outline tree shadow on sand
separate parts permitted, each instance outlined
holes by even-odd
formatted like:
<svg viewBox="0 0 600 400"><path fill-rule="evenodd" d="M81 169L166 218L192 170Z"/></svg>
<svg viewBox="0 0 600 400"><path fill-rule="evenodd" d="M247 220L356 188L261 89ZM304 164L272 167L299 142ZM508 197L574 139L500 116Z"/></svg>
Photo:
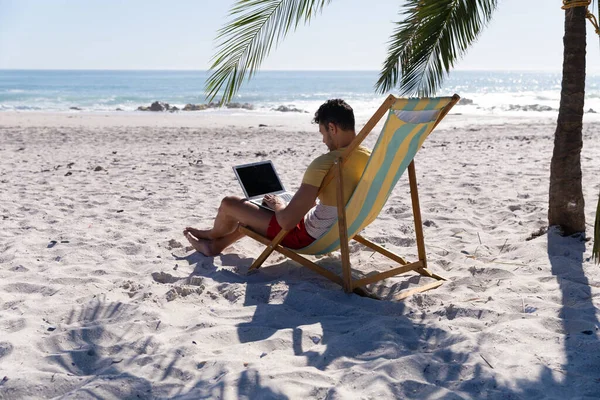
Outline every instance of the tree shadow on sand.
<svg viewBox="0 0 600 400"><path fill-rule="evenodd" d="M58 329L40 343L40 350L46 354L47 366L43 368L48 375L47 385L53 388L54 395L62 398L95 399L115 398L124 399L144 399L171 398L186 395L188 391L184 389L184 382L193 381L194 375L176 365L182 358L182 348L170 346L166 349L155 337L160 321L155 318L143 318L134 304L107 301L103 295L83 305L73 308ZM195 386L202 389L197 391L193 398L223 398L224 388L223 382L209 382L197 380ZM178 379L182 384L172 383Z"/></svg>
<svg viewBox="0 0 600 400"><path fill-rule="evenodd" d="M231 390L227 390L227 381L232 378L230 371L218 362L206 367L185 356L187 347L180 341L165 342L159 314L140 309L138 304L118 301L110 301L103 295L81 305L73 307L57 327L39 343L39 349L46 359L42 369L45 376L40 384L49 387L46 393L53 397L85 399L104 399L108 398L129 399L200 399L231 398ZM287 398L263 384L259 372L250 367L239 373L235 398L245 399L254 398L283 400ZM183 333L170 331L169 333L178 337ZM4 397L0 389L0 398Z"/></svg>
<svg viewBox="0 0 600 400"><path fill-rule="evenodd" d="M480 356L479 345L473 342L470 351L452 351L453 346L469 339L460 334L419 322L419 316L411 313L403 302L381 301L344 294L338 286L288 260L261 269L258 274L243 276L252 260L235 254L221 255L222 266L236 266L236 273L225 268L215 269L213 260L194 254L186 257L191 264L196 264L193 274L206 276L219 282L246 283L244 305L256 307L251 321L238 324L238 336L241 343L257 342L267 340L281 331L291 330L291 350L295 356L305 358L307 366L320 371L332 371L343 379L355 379L357 387L365 388L382 382L396 398L501 398L506 399L579 398L599 398L600 349L595 330L597 325L596 310L591 301L591 290L583 272L582 259L585 247L579 238L563 238L551 230L548 235L548 253L552 266L552 274L558 278L564 305L560 315L567 337L564 342L567 361L560 372L566 379L556 379L551 368L545 367L540 375L510 383L510 387L500 382L496 371ZM414 370L407 376L420 376L420 380L408 380L391 376L404 368ZM378 366L372 375L353 372L366 363ZM333 385L324 395L335 395L337 389ZM427 299L417 294L416 299ZM286 285L276 285L283 281Z"/></svg>
<svg viewBox="0 0 600 400"><path fill-rule="evenodd" d="M585 237L581 235L566 237L561 236L559 230L552 227L548 232L548 255L552 269L552 273L556 278L562 295L562 305L559 317L562 323L563 344L566 361L564 365L555 370L561 378L557 379L551 368L545 367L540 380L543 386L543 390L539 397L549 393L556 398L583 398L596 399L600 398L600 342L598 338L598 330L600 326L597 315L597 310L593 303L591 289L589 281L584 272L583 263L585 248ZM532 387L531 383L522 382L518 385L523 388L525 393L535 393L536 387Z"/></svg>

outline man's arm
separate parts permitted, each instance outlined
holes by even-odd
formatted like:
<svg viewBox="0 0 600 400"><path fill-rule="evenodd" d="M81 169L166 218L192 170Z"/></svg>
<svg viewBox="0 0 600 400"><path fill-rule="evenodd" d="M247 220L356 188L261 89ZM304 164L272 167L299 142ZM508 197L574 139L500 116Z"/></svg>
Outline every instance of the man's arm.
<svg viewBox="0 0 600 400"><path fill-rule="evenodd" d="M292 199L286 207L276 212L276 217L279 224L284 230L290 230L298 223L315 204L319 188L308 184L302 184Z"/></svg>

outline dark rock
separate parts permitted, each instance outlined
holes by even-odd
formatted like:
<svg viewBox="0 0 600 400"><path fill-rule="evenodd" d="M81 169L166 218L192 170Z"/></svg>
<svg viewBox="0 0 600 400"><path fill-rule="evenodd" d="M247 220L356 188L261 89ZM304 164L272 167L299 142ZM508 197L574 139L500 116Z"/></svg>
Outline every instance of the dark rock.
<svg viewBox="0 0 600 400"><path fill-rule="evenodd" d="M472 105L474 104L473 100L466 98L461 98L459 102L458 101L458 105Z"/></svg>
<svg viewBox="0 0 600 400"><path fill-rule="evenodd" d="M205 110L207 107L207 105L203 104L193 105L195 104L186 104L182 110L185 111L196 111Z"/></svg>
<svg viewBox="0 0 600 400"><path fill-rule="evenodd" d="M586 112L589 113L598 113L596 111L591 108Z"/></svg>
<svg viewBox="0 0 600 400"><path fill-rule="evenodd" d="M284 112L304 112L306 111L290 106L289 106L282 105L278 107L270 110Z"/></svg>
<svg viewBox="0 0 600 400"><path fill-rule="evenodd" d="M153 111L157 112L162 111L168 111L171 107L166 103L155 101L149 107L147 106L140 106L136 109L139 111ZM121 111L123 110L117 109L117 111Z"/></svg>
<svg viewBox="0 0 600 400"><path fill-rule="evenodd" d="M263 124L259 124L259 127L266 127L269 125Z"/></svg>
<svg viewBox="0 0 600 400"><path fill-rule="evenodd" d="M218 108L222 106L218 103L214 102L211 102L207 104L192 104L190 103L185 105L182 110L185 111L199 111L209 109ZM223 106L229 109L241 109L254 110L254 106L249 103L242 103L234 102L232 103L228 103Z"/></svg>
<svg viewBox="0 0 600 400"><path fill-rule="evenodd" d="M74 110L81 111L82 109L78 107L70 107L70 110Z"/></svg>
<svg viewBox="0 0 600 400"><path fill-rule="evenodd" d="M104 169L104 168L100 166L96 166L94 170L96 172L105 170Z"/></svg>
<svg viewBox="0 0 600 400"><path fill-rule="evenodd" d="M116 108L115 112L116 111L124 111L124 110L120 108Z"/></svg>
<svg viewBox="0 0 600 400"><path fill-rule="evenodd" d="M172 107L171 107L169 111L172 112L179 111L180 109L178 107L174 106Z"/></svg>
<svg viewBox="0 0 600 400"><path fill-rule="evenodd" d="M156 101L152 103L149 109L151 111L156 111L154 112L169 110L170 107L169 104Z"/></svg>
<svg viewBox="0 0 600 400"><path fill-rule="evenodd" d="M511 111L534 111L538 112L545 111L552 111L555 110L551 107L538 104L526 105L516 105L510 104L508 110Z"/></svg>
<svg viewBox="0 0 600 400"><path fill-rule="evenodd" d="M253 110L254 108L255 107L251 104L247 103L239 103L233 102L235 103L228 103L224 106L229 109L242 109ZM214 103L209 103L212 104Z"/></svg>

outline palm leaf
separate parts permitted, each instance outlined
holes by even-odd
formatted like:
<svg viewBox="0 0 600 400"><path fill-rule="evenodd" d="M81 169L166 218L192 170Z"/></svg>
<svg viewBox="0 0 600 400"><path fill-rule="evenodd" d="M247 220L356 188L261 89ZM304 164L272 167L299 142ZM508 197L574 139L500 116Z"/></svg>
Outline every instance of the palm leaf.
<svg viewBox="0 0 600 400"><path fill-rule="evenodd" d="M294 31L302 22L307 23L332 0L238 0L232 7L229 14L231 20L218 31L217 37L216 54L212 59L213 63L210 68L212 72L205 85L206 96L208 100L212 100L220 93L222 97L219 103L224 104L232 99L245 79L250 79L257 70L274 45L276 46L289 32L293 27Z"/></svg>
<svg viewBox="0 0 600 400"><path fill-rule="evenodd" d="M400 90L403 95L411 95L428 96L434 94L456 61L463 56L490 19L497 5L498 0L407 0L405 8L401 11L402 21L396 23L396 27L389 41L388 54L381 71L376 86L377 91L384 93L397 86L400 80Z"/></svg>

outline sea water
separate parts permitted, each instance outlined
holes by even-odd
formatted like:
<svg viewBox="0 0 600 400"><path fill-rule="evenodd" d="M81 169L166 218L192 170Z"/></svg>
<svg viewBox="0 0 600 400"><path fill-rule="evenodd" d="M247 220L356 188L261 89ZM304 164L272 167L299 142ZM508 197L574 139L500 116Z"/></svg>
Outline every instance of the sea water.
<svg viewBox="0 0 600 400"><path fill-rule="evenodd" d="M207 102L204 92L205 82L210 75L209 71L122 71L86 70L0 70L0 111L44 111L73 112L72 107L91 112L123 110L134 111L140 106L148 106L156 100L182 108L188 103L199 104ZM371 113L380 105L386 94L376 93L374 86L378 77L378 71L261 71L243 86L232 102L252 104L254 111L221 110L217 112L241 112L272 113L274 109L282 105L313 113L325 100L332 98L343 98L357 111ZM441 96L457 93L463 98L473 100L472 104L461 107L461 112L488 114L511 114L556 113L559 106L561 79L561 73L536 72L483 71L453 71L437 94ZM600 111L600 75L587 75L585 111ZM398 89L388 92L398 95Z"/></svg>

